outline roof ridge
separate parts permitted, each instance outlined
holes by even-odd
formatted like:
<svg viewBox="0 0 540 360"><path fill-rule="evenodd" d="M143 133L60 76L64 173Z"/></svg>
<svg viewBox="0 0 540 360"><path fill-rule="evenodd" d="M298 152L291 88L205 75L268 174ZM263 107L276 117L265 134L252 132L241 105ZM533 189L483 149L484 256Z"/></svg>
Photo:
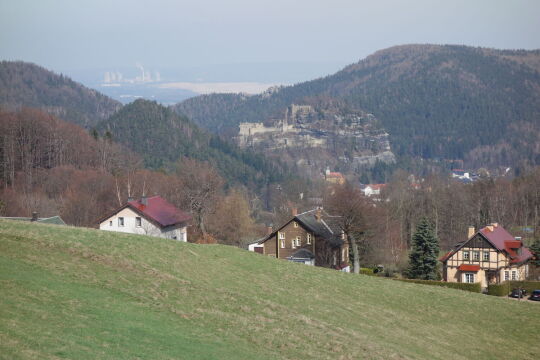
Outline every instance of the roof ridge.
<svg viewBox="0 0 540 360"><path fill-rule="evenodd" d="M334 233L331 229L326 223L324 220L324 219L321 218L321 221L326 227L330 232L331 234L335 234Z"/></svg>
<svg viewBox="0 0 540 360"><path fill-rule="evenodd" d="M302 213L295 215L295 217L306 214L307 213L318 210L316 209L311 209L313 210L308 210Z"/></svg>

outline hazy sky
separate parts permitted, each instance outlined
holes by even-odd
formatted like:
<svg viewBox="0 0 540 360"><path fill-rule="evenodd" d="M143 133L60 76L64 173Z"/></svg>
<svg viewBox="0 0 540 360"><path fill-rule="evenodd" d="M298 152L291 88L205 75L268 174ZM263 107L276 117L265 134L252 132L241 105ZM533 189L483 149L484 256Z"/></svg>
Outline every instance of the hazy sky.
<svg viewBox="0 0 540 360"><path fill-rule="evenodd" d="M214 64L263 63L326 63L346 65L357 61L373 52L390 46L409 43L461 44L501 48L540 48L540 1L498 0L389 1L337 0L218 0L176 1L156 0L148 1L126 0L0 0L0 59L31 61L56 71L75 69L132 66L136 61L153 68L201 66Z"/></svg>

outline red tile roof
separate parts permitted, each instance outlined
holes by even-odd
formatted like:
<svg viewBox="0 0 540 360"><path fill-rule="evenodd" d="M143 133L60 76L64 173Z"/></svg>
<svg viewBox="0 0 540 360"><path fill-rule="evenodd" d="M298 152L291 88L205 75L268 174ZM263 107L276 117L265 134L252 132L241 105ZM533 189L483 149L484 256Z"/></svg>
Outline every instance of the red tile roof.
<svg viewBox="0 0 540 360"><path fill-rule="evenodd" d="M521 240L517 240L507 231L501 226L497 224L492 224L481 229L475 234L480 234L490 242L497 250L506 252L510 257L510 262L514 264L525 262L533 256L530 250L524 246ZM466 245L468 241L462 243L454 249L440 258L439 261L444 262L461 248ZM469 240L475 236L473 235Z"/></svg>
<svg viewBox="0 0 540 360"><path fill-rule="evenodd" d="M160 226L165 227L189 221L192 217L190 215L176 208L176 207L159 196L147 197L147 205L142 204L141 200L135 200L128 202L128 206L159 224Z"/></svg>
<svg viewBox="0 0 540 360"><path fill-rule="evenodd" d="M453 251L450 251L446 253L446 254L439 258L439 261L444 262L453 254Z"/></svg>
<svg viewBox="0 0 540 360"><path fill-rule="evenodd" d="M458 267L458 270L463 271L468 271L475 272L480 270L480 266L479 265L467 264L463 264Z"/></svg>
<svg viewBox="0 0 540 360"><path fill-rule="evenodd" d="M519 263L527 260L532 257L532 254L528 248L524 246L521 240L517 240L501 226L494 223L493 225L487 226L480 230L479 232L499 250L507 252L510 255L512 263Z"/></svg>

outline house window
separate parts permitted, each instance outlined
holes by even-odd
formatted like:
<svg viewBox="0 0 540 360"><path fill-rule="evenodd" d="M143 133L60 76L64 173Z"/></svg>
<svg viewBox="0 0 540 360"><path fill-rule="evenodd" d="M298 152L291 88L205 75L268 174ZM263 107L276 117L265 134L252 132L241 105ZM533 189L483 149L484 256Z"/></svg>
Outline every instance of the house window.
<svg viewBox="0 0 540 360"><path fill-rule="evenodd" d="M118 220L118 225L119 227L123 227L124 225L124 219L123 217L119 217Z"/></svg>
<svg viewBox="0 0 540 360"><path fill-rule="evenodd" d="M469 251L463 251L463 259L465 260L469 260Z"/></svg>
<svg viewBox="0 0 540 360"><path fill-rule="evenodd" d="M307 234L307 244L311 244L311 234Z"/></svg>
<svg viewBox="0 0 540 360"><path fill-rule="evenodd" d="M280 232L279 235L279 239L283 239L284 241L285 237L285 234Z"/></svg>
<svg viewBox="0 0 540 360"><path fill-rule="evenodd" d="M512 280L517 280L516 275L516 271L512 271Z"/></svg>
<svg viewBox="0 0 540 360"><path fill-rule="evenodd" d="M475 261L479 261L480 259L480 252L478 251L473 251L473 260Z"/></svg>
<svg viewBox="0 0 540 360"><path fill-rule="evenodd" d="M345 260L345 248L342 248L341 261L344 262Z"/></svg>
<svg viewBox="0 0 540 360"><path fill-rule="evenodd" d="M465 276L465 283L474 283L474 273L466 273L464 274Z"/></svg>
<svg viewBox="0 0 540 360"><path fill-rule="evenodd" d="M111 219L109 222L109 226L113 226L113 222Z"/></svg>
<svg viewBox="0 0 540 360"><path fill-rule="evenodd" d="M293 225L296 229L298 227L298 223L297 222L293 222Z"/></svg>
<svg viewBox="0 0 540 360"><path fill-rule="evenodd" d="M296 238L296 246L299 247L301 246L301 238L302 237L298 236Z"/></svg>
<svg viewBox="0 0 540 360"><path fill-rule="evenodd" d="M285 240L283 239L280 240L281 246L281 248L285 248Z"/></svg>
<svg viewBox="0 0 540 360"><path fill-rule="evenodd" d="M135 218L136 222L136 226L138 227L141 227L142 224L141 217L137 217Z"/></svg>
<svg viewBox="0 0 540 360"><path fill-rule="evenodd" d="M297 247L295 245L296 243L296 239L291 239L291 246L293 249Z"/></svg>
<svg viewBox="0 0 540 360"><path fill-rule="evenodd" d="M485 261L489 261L490 259L489 252L485 251L484 253L483 251L483 260Z"/></svg>
<svg viewBox="0 0 540 360"><path fill-rule="evenodd" d="M504 271L504 277L505 281L508 281L509 279L509 271Z"/></svg>

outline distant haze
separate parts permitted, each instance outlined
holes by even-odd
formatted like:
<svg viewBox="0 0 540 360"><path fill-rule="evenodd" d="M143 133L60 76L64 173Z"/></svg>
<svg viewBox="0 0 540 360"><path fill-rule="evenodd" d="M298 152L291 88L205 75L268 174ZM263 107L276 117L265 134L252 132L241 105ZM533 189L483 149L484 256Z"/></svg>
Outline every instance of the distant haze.
<svg viewBox="0 0 540 360"><path fill-rule="evenodd" d="M294 83L329 74L378 50L395 45L413 43L461 44L497 48L540 48L540 1L512 0L444 1L422 0L415 1L305 0L294 1L276 0L183 1L163 0L145 1L123 0L113 1L27 0L0 1L0 59L30 61L57 72L62 72L86 84L98 84L106 79L113 81L110 74L124 72L123 77L138 77L139 64L151 70L151 79L155 81L200 82Z"/></svg>

